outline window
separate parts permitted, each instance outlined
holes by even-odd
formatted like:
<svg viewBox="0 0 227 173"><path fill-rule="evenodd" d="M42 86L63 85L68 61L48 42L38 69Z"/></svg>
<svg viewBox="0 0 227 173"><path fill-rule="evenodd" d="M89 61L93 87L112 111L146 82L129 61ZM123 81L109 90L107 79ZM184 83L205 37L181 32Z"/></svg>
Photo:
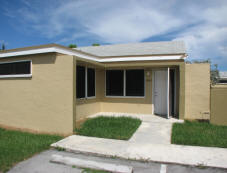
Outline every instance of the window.
<svg viewBox="0 0 227 173"><path fill-rule="evenodd" d="M106 70L106 96L117 96L142 97L145 95L144 91L144 83L145 79L144 74L144 70L142 69L132 69L128 70Z"/></svg>
<svg viewBox="0 0 227 173"><path fill-rule="evenodd" d="M91 97L95 97L95 69L91 68L87 68L83 66L77 66L76 71L76 77L77 75L76 82L76 90L77 98L84 98Z"/></svg>
<svg viewBox="0 0 227 173"><path fill-rule="evenodd" d="M3 76L7 77L7 76L11 77L10 76L16 77L17 76L21 76L22 78L22 75L27 76L25 75L30 76L31 76L31 61L21 61L17 62L13 62L1 63L0 66L0 77Z"/></svg>
<svg viewBox="0 0 227 173"><path fill-rule="evenodd" d="M126 96L144 96L144 70L126 70Z"/></svg>
<svg viewBox="0 0 227 173"><path fill-rule="evenodd" d="M91 68L87 68L87 96L90 97L94 97L95 95L95 70Z"/></svg>
<svg viewBox="0 0 227 173"><path fill-rule="evenodd" d="M77 66L76 71L76 78L77 76L76 81L77 81L76 84L76 88L77 98L84 98L85 96L85 67L81 66Z"/></svg>
<svg viewBox="0 0 227 173"><path fill-rule="evenodd" d="M124 94L124 71L122 70L107 70L106 73L106 95L109 96L123 96Z"/></svg>

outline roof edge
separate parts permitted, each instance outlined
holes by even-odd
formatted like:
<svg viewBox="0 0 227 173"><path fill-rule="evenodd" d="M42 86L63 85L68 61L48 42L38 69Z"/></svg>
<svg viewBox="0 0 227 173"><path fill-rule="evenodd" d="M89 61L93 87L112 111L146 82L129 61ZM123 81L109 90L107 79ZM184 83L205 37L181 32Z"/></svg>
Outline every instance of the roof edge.
<svg viewBox="0 0 227 173"><path fill-rule="evenodd" d="M82 51L69 48L61 45L55 44L46 44L44 45L35 46L20 48L1 51L0 52L0 58L14 57L17 56L30 55L34 54L47 53L53 52L60 53L68 55L77 56L83 59L86 59L98 62L111 62L130 61L135 61L154 60L174 60L185 59L187 56L187 54L178 54L172 55L174 54L164 55L141 55L135 56L137 55L128 56L124 56L108 57L106 58L87 53Z"/></svg>

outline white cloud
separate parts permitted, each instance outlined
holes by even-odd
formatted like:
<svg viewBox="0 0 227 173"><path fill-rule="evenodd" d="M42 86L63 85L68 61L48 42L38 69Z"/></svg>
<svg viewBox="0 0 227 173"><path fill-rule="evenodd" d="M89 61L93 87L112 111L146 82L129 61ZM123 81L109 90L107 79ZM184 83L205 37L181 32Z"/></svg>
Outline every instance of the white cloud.
<svg viewBox="0 0 227 173"><path fill-rule="evenodd" d="M172 37L173 39L184 40L188 46L190 58L209 58L217 62L226 62L225 57L227 57L227 23L226 19L227 13L227 0L189 0L172 0L166 1L154 0L150 1L146 0L85 0L51 1L45 4L37 3L33 5L26 0L23 0L25 5L22 9L17 9L16 12L20 18L30 27L48 38L57 38L63 42L70 42L74 39L83 38L94 36L101 42L115 43L134 42L138 42L153 36L164 35L173 31L177 31ZM14 15L7 11L9 15Z"/></svg>

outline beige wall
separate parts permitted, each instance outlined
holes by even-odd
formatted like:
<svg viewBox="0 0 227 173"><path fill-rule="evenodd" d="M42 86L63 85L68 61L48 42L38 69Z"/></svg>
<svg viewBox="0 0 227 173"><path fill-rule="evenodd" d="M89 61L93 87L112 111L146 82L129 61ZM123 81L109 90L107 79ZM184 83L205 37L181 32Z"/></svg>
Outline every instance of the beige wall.
<svg viewBox="0 0 227 173"><path fill-rule="evenodd" d="M73 60L73 56L57 56L53 53L51 54L44 54L14 57L0 60L0 62L24 60L32 60L32 78L12 78L0 79L0 124L6 126L42 132L65 134L69 134L73 132Z"/></svg>
<svg viewBox="0 0 227 173"><path fill-rule="evenodd" d="M211 88L211 123L219 125L227 125L227 90L227 85L216 85Z"/></svg>
<svg viewBox="0 0 227 173"><path fill-rule="evenodd" d="M206 63L202 64L186 64L185 73L185 119L210 119L210 64Z"/></svg>
<svg viewBox="0 0 227 173"><path fill-rule="evenodd" d="M100 112L116 112L129 113L152 114L152 70L160 68L172 67L176 67L180 70L179 81L179 116L181 119L186 118L194 118L198 119L203 118L209 118L206 113L209 109L209 64L195 64L185 65L184 61L167 61L169 62L158 61L110 63L102 64L93 63L89 61L84 62L80 59L76 57L57 54L53 53L46 54L30 55L4 59L0 59L0 62L24 60L32 60L32 78L12 78L0 79L0 125L42 132L65 134L71 134L75 126L75 122L85 118L90 115ZM146 93L144 98L115 98L105 97L105 69L111 69L113 68L125 69L130 68L141 68L145 69L145 91ZM76 99L76 65L78 64L96 68L96 97L89 99Z"/></svg>

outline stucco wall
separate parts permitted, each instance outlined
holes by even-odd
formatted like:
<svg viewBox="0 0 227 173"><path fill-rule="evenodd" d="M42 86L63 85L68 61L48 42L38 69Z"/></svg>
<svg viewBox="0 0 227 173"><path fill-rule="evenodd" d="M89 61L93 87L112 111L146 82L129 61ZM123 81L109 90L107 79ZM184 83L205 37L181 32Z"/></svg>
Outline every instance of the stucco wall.
<svg viewBox="0 0 227 173"><path fill-rule="evenodd" d="M4 126L13 127L22 129L48 133L69 134L73 132L73 56L57 56L53 53L48 54L32 55L0 59L0 62L24 60L32 60L32 78L10 78L0 79L0 124Z"/></svg>
<svg viewBox="0 0 227 173"><path fill-rule="evenodd" d="M202 63L200 64L186 64L185 73L185 119L210 119L210 64L206 63Z"/></svg>
<svg viewBox="0 0 227 173"><path fill-rule="evenodd" d="M221 125L227 125L227 85L216 85L211 88L211 117L210 122L214 124Z"/></svg>

